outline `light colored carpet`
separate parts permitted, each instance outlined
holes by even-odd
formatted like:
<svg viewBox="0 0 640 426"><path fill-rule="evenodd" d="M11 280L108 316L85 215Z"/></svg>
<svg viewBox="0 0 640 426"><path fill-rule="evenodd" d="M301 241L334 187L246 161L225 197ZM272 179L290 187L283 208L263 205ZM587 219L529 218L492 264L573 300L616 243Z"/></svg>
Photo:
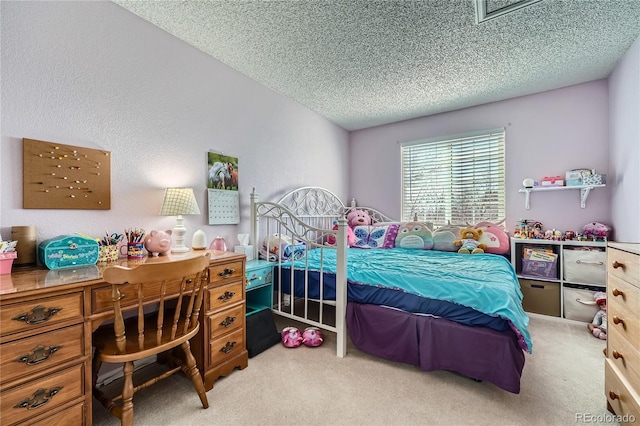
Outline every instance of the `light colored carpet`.
<svg viewBox="0 0 640 426"><path fill-rule="evenodd" d="M616 425L607 410L604 392L604 342L593 337L582 323L531 314L530 329L534 344L533 355L527 355L522 378L520 395L508 393L487 382L477 382L452 372L423 372L414 366L386 361L360 352L350 344L346 358L335 357L335 334L325 332L325 343L317 348L301 347L290 350L279 344L249 360L249 366L217 381L208 393L210 408L203 410L189 379L177 374L135 395L135 425L498 425L567 425L571 424ZM94 425L116 425L120 422L94 400ZM276 322L279 330L288 325L305 326L277 316Z"/></svg>

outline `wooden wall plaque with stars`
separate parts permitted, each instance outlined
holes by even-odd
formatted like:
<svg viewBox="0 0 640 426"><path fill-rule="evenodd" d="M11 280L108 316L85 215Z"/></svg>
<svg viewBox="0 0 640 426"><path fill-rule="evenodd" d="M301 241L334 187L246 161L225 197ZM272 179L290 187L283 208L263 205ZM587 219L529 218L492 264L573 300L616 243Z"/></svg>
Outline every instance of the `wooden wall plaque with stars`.
<svg viewBox="0 0 640 426"><path fill-rule="evenodd" d="M23 209L68 209L109 210L111 197L110 190L110 169L111 153L107 151L23 138Z"/></svg>

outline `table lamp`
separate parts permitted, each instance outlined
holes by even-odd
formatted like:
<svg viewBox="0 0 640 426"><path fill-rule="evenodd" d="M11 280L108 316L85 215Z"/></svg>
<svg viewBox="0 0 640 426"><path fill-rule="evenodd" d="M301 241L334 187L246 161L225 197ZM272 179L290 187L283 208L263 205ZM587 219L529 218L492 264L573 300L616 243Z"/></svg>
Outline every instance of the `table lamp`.
<svg viewBox="0 0 640 426"><path fill-rule="evenodd" d="M191 249L185 246L185 237L186 229L182 215L195 214L201 214L192 188L167 188L165 191L164 199L160 214L168 216L177 216L176 226L173 231L173 235L175 238L175 243L170 252L177 253L182 253L187 252Z"/></svg>

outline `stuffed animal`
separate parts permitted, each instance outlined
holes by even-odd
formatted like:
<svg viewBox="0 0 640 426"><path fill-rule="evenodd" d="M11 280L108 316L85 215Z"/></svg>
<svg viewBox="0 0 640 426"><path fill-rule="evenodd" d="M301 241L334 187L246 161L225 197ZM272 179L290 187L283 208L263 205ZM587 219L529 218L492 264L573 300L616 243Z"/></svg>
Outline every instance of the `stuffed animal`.
<svg viewBox="0 0 640 426"><path fill-rule="evenodd" d="M302 335L298 329L294 327L285 327L281 334L282 338L282 342L285 347L292 348L299 347L302 343L303 339Z"/></svg>
<svg viewBox="0 0 640 426"><path fill-rule="evenodd" d="M302 335L302 343L309 347L315 347L320 346L323 342L323 336L322 332L319 328L315 327L307 327L304 331Z"/></svg>
<svg viewBox="0 0 640 426"><path fill-rule="evenodd" d="M459 247L458 253L475 254L480 253L484 253L484 249L487 247L486 244L480 243L479 241L483 233L482 229L466 228L460 229L460 235L462 238L454 241L455 246Z"/></svg>
<svg viewBox="0 0 640 426"><path fill-rule="evenodd" d="M454 246L454 241L458 238L460 227L453 225L446 225L440 227L433 231L433 250L452 252L458 250L458 247Z"/></svg>
<svg viewBox="0 0 640 426"><path fill-rule="evenodd" d="M368 213L364 210L356 209L357 210L352 210L347 214L347 218L348 224L351 228L355 228L357 226L366 226L371 225L372 221Z"/></svg>
<svg viewBox="0 0 640 426"><path fill-rule="evenodd" d="M592 322L588 324L588 328L593 335L598 338L603 340L607 339L607 312L606 294L603 292L595 292L594 297L595 303L599 306L600 310L596 314Z"/></svg>
<svg viewBox="0 0 640 426"><path fill-rule="evenodd" d="M601 223L597 222L592 222L587 224L583 228L583 233L587 238L589 240L606 240L608 236L610 229L605 225Z"/></svg>
<svg viewBox="0 0 640 426"><path fill-rule="evenodd" d="M356 239L353 228L349 227L346 228L347 234L347 243L348 247L352 247L355 243ZM331 245L335 245L336 243L336 237L332 234L327 236L327 243ZM338 230L338 225L336 220L334 220L333 223L333 230Z"/></svg>
<svg viewBox="0 0 640 426"><path fill-rule="evenodd" d="M480 222L473 227L480 230L484 231L479 241L487 246L484 250L486 253L501 254L509 253L510 249L510 242L508 234L499 226L491 222Z"/></svg>
<svg viewBox="0 0 640 426"><path fill-rule="evenodd" d="M429 225L421 222L407 222L400 225L395 241L395 247L405 248L430 250L433 246L433 235L432 230Z"/></svg>

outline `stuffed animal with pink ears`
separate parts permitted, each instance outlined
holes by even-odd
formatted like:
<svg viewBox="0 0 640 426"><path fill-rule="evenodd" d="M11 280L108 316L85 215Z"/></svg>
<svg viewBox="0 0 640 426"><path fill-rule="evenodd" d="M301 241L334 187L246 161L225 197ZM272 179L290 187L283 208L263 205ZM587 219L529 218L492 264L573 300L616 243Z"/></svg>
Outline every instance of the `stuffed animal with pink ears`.
<svg viewBox="0 0 640 426"><path fill-rule="evenodd" d="M298 347L302 344L303 340L303 336L297 328L293 327L285 327L282 331L281 335L282 337L282 342L284 346L290 348L294 348Z"/></svg>
<svg viewBox="0 0 640 426"><path fill-rule="evenodd" d="M307 327L304 331L302 335L302 343L309 347L315 347L320 346L323 342L323 336L322 332L319 328L315 327Z"/></svg>
<svg viewBox="0 0 640 426"><path fill-rule="evenodd" d="M357 226L367 226L372 224L372 220L368 212L364 210L356 209L352 210L348 213L346 218L349 226L353 228Z"/></svg>

